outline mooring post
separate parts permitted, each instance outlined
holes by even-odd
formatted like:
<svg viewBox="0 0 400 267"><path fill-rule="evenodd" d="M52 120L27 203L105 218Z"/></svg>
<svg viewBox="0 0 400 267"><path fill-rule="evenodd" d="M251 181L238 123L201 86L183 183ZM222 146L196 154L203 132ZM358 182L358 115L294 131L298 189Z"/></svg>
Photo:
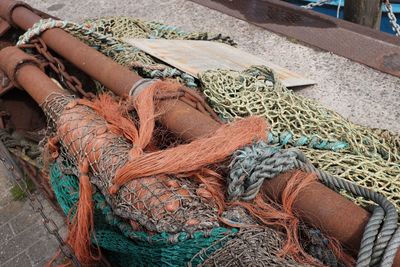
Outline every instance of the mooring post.
<svg viewBox="0 0 400 267"><path fill-rule="evenodd" d="M382 0L346 0L344 6L344 19L351 22L355 23L372 28L378 30L380 29L381 19L381 6Z"/></svg>

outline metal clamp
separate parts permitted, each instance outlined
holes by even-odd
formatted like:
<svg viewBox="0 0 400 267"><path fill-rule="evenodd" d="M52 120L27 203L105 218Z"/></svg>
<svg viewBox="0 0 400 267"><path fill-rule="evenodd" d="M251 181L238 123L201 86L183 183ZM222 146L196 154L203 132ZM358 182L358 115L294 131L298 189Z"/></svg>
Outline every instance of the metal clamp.
<svg viewBox="0 0 400 267"><path fill-rule="evenodd" d="M144 90L154 83L158 81L158 79L152 79L144 78L142 79L141 79L134 84L130 90L128 95L131 96L135 97L137 96Z"/></svg>
<svg viewBox="0 0 400 267"><path fill-rule="evenodd" d="M43 70L43 67L38 60L34 57L30 55L26 54L16 47L6 47L0 51L0 60L2 63L3 67L2 69L6 74L8 78L15 86L20 88L17 81L16 76L19 69L26 65L34 65L38 67Z"/></svg>
<svg viewBox="0 0 400 267"><path fill-rule="evenodd" d="M13 22L12 18L12 14L14 10L18 7L24 7L30 10L33 10L32 7L25 3L21 1L8 1L4 4L8 5L3 10L2 8L3 12L1 12L0 16L4 19L12 26L16 28L18 28L18 26Z"/></svg>

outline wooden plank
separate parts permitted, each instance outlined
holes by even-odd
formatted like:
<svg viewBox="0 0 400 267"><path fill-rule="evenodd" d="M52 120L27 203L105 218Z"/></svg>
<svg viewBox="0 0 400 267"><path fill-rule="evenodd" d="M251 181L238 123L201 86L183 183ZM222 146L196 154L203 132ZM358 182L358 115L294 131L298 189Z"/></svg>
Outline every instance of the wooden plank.
<svg viewBox="0 0 400 267"><path fill-rule="evenodd" d="M150 39L132 39L126 38L125 41L135 46L149 54L163 61L172 66L190 74L198 78L198 74L207 70L223 69L242 70L254 65L264 65L273 69L286 87L291 87L315 84L313 80L308 79L301 75L288 70L284 68L255 56L233 47L222 43L206 41L180 40Z"/></svg>

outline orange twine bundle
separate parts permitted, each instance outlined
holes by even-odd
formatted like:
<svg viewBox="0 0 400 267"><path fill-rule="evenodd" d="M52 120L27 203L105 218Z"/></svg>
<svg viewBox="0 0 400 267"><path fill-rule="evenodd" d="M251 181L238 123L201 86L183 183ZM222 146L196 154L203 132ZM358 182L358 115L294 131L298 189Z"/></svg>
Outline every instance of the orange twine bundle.
<svg viewBox="0 0 400 267"><path fill-rule="evenodd" d="M90 245L91 241L91 234L94 229L93 208L93 202L92 197L93 191L88 174L89 170L89 164L86 158L79 166L80 173L79 182L79 200L76 212L69 224L69 233L67 241L71 246L80 262L87 264L97 261L100 257L100 250L98 247L96 252L93 251Z"/></svg>

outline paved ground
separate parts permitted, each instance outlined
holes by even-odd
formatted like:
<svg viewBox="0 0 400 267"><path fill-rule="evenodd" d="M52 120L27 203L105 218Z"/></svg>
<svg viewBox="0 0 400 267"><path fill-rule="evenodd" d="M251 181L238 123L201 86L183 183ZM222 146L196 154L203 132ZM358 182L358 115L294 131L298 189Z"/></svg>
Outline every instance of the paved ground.
<svg viewBox="0 0 400 267"><path fill-rule="evenodd" d="M400 79L371 69L338 56L302 45L247 23L184 0L113 0L77 0L71 1L53 0L27 0L28 3L39 9L65 19L79 21L86 17L93 17L123 15L132 16L149 20L155 20L181 27L186 30L221 32L234 38L239 44L240 48L272 62L304 74L318 82L315 86L307 87L296 91L297 93L317 100L326 106L338 112L351 121L364 125L389 129L396 132L400 132ZM42 266L54 253L56 245L55 240L47 235L41 223L40 217L32 212L27 202L12 201L9 191L12 185L8 177L0 174L0 266ZM63 225L63 219L47 205L46 212L55 218L59 225Z"/></svg>
<svg viewBox="0 0 400 267"><path fill-rule="evenodd" d="M43 266L51 257L55 255L57 247L57 243L55 239L47 233L43 225L42 220L39 214L34 212L30 206L28 200L18 201L14 201L10 193L11 184L10 177L4 176L5 172L1 164L0 171L0 267L16 267ZM58 214L40 194L36 196L42 200L44 211L48 217L53 219L56 224L61 228L60 233L65 236L66 229L63 217Z"/></svg>

